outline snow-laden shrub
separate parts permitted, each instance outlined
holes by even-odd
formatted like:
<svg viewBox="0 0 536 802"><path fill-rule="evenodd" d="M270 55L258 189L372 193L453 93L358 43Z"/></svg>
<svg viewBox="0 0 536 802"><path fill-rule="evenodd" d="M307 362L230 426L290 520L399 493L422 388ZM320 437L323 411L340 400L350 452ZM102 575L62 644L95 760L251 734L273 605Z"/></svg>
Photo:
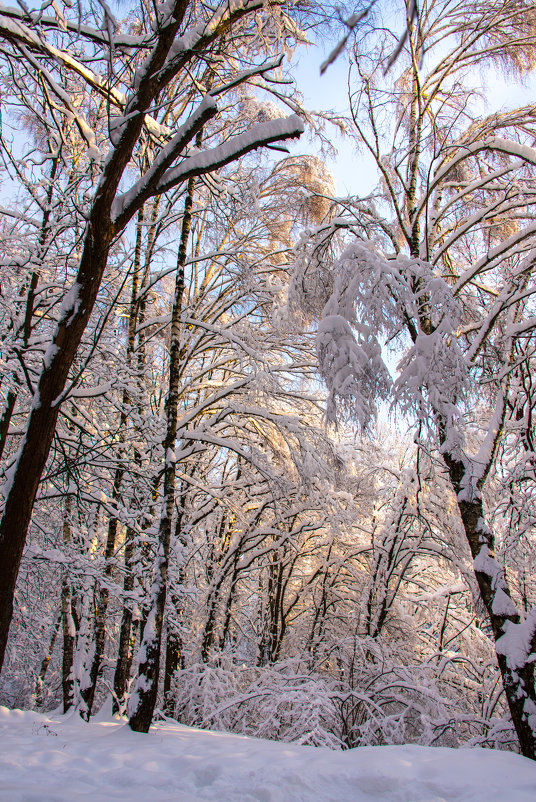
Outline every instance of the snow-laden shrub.
<svg viewBox="0 0 536 802"><path fill-rule="evenodd" d="M355 639L350 662L350 639L340 643L323 661L321 657L315 670L301 659L286 659L261 667L236 663L226 654L217 665L197 663L177 673L173 692L175 700L174 715L184 724L281 741L340 749L369 745L392 745L407 743L446 746L478 745L511 748L515 740L510 723L499 715L504 712L500 705L478 708L479 701L486 702L497 679L494 665L460 661L454 656L440 656L436 659L404 666L394 660L385 644L371 638Z"/></svg>
<svg viewBox="0 0 536 802"><path fill-rule="evenodd" d="M245 734L268 739L340 749L342 744L338 736L337 708L334 700L335 682L329 678L306 672L298 660L286 660L263 667L237 665L225 657L218 666L197 664L177 673L175 714L182 723Z"/></svg>

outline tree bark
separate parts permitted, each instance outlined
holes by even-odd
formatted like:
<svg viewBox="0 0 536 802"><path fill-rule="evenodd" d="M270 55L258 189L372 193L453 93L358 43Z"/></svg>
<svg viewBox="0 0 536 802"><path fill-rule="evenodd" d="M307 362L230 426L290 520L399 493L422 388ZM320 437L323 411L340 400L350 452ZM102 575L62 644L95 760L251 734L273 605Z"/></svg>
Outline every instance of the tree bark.
<svg viewBox="0 0 536 802"><path fill-rule="evenodd" d="M451 483L458 500L458 508L472 556L475 561L475 574L483 603L488 614L496 645L505 632L505 624L519 625L522 621L513 604L510 591L505 576L494 559L495 549L494 536L485 523L483 503L479 488L472 497L467 498L466 481L467 466L462 462L445 453L444 460L447 467ZM536 734L531 722L534 718L533 712L536 708L536 698L534 668L534 663L527 659L522 666L512 667L506 655L502 654L499 649L496 653L505 693L514 726L518 737L521 753L526 757L536 760ZM495 609L506 610L504 603L497 607L494 603L499 592L509 599L512 610L511 614L498 614ZM488 569L482 559L483 553L491 561ZM536 637L532 634L532 652L536 651Z"/></svg>
<svg viewBox="0 0 536 802"><path fill-rule="evenodd" d="M75 635L74 620L72 614L72 591L67 577L65 574L62 581L61 606L61 612L63 643L62 670L62 684L63 712L65 713L70 709L73 704L74 691L74 683L73 670Z"/></svg>
<svg viewBox="0 0 536 802"><path fill-rule="evenodd" d="M135 731L147 733L151 724L157 697L163 624L167 590L167 579L173 510L175 502L175 483L176 471L175 454L178 414L177 410L181 362L180 343L181 327L180 322L185 284L184 271L192 214L195 179L191 178L188 183L177 262L175 290L171 321L169 369L169 389L166 401L166 416L167 422L166 435L163 443L165 458L163 495L163 508L159 527L158 550L151 593L151 606L141 645L137 685L129 705L129 725Z"/></svg>
<svg viewBox="0 0 536 802"><path fill-rule="evenodd" d="M134 553L134 531L128 527L125 538L125 576L123 586L124 597L122 618L121 622L118 655L114 676L114 696L112 708L114 712L122 712L132 663L135 638L132 626L133 621L132 600L126 597L131 594L134 587L133 559Z"/></svg>

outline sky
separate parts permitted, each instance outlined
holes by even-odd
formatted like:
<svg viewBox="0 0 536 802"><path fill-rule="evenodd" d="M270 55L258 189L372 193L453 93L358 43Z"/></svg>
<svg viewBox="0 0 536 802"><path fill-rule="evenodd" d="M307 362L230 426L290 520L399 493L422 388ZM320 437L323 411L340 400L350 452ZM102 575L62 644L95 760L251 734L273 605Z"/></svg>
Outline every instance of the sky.
<svg viewBox="0 0 536 802"><path fill-rule="evenodd" d="M309 110L337 112L348 116L348 51L343 52L334 63L330 65L324 74L320 76L320 66L335 45L330 41L320 45L299 48L293 60L292 72L299 90L302 94L305 108ZM334 177L338 196L353 195L366 196L377 184L377 173L372 158L363 152L356 153L355 146L350 140L339 135L335 127L331 126L326 132L338 152L336 157L327 159L327 165ZM474 85L481 87L486 106L482 105L481 114L503 111L525 105L536 104L536 74L532 73L525 81L518 81L493 71L488 71L485 75L476 73ZM302 137L301 141L290 146L292 153L317 152L317 146Z"/></svg>
<svg viewBox="0 0 536 802"><path fill-rule="evenodd" d="M319 111L331 111L348 115L347 81L348 67L348 55L344 53L320 76L320 66L333 47L331 42L324 47L314 47L302 48L295 58L292 70L298 88L303 96L305 109ZM372 161L363 154L356 154L354 146L349 139L341 136L334 125L325 130L338 152L336 157L327 159L327 165L334 177L338 196L345 196L351 194L366 195L376 184L376 176ZM303 152L307 149L301 144L293 146L297 152ZM315 151L315 145L309 142L310 153Z"/></svg>

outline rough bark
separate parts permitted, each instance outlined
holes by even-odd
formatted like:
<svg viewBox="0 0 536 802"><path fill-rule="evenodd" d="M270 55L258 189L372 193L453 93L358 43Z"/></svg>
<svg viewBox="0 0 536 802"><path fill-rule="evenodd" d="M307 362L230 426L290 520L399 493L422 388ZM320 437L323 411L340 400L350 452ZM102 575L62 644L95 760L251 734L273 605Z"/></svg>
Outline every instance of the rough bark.
<svg viewBox="0 0 536 802"><path fill-rule="evenodd" d="M527 660L524 665L514 668L510 666L506 656L498 652L497 657L505 693L512 719L519 741L521 753L526 757L536 760L536 743L535 732L531 724L532 711L536 709L536 696L534 670L534 663ZM467 494L464 487L467 468L465 464L446 453L444 457L451 483L458 500L458 508L473 559L476 560L484 547L493 560L495 549L494 537L490 529L486 526L482 498L479 488L472 498L464 498ZM518 626L521 620L519 614L497 614L494 609L494 601L499 590L511 600L511 594L505 576L475 569L475 574L483 603L488 614L496 644L504 634L506 621ZM533 647L532 652L536 650L535 638L533 636Z"/></svg>

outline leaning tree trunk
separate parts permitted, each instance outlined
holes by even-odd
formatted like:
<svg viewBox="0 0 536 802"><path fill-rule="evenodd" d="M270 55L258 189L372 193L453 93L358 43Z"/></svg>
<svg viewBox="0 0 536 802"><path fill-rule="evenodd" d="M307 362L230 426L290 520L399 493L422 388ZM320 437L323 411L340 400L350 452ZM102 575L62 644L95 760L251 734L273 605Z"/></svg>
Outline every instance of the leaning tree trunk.
<svg viewBox="0 0 536 802"><path fill-rule="evenodd" d="M480 487L469 489L468 465L446 453L444 457L452 486L457 497L458 508L474 562L474 570L481 597L489 617L496 645L497 658L507 701L518 738L521 752L526 757L536 760L536 697L533 655L536 651L536 622L529 618L523 622L512 600L510 589L503 571L495 559L495 546L493 532L486 526ZM508 648L509 643L522 648Z"/></svg>
<svg viewBox="0 0 536 802"><path fill-rule="evenodd" d="M51 345L46 353L18 456L4 491L6 499L0 526L0 668L2 668L13 612L15 588L38 485L48 457L68 375L94 306L107 262L113 238L128 224L130 218L123 216L119 225L112 221L112 207L122 178L143 129L146 111L162 88L156 78L164 65L187 8L188 0L177 0L173 5L171 20L159 33L158 38L148 58L139 84L125 111L127 121L116 146L105 164L86 225L83 248L76 279L63 301L60 318ZM131 215L137 211L133 206Z"/></svg>

